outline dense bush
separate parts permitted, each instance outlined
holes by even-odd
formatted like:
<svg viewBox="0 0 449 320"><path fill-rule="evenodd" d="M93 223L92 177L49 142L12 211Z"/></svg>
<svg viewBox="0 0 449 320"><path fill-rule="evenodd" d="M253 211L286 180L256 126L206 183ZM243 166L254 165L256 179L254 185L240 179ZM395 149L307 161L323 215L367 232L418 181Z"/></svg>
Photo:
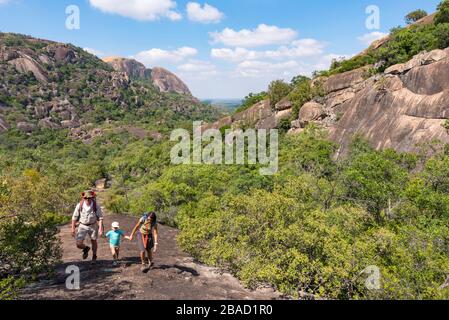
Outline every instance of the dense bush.
<svg viewBox="0 0 449 320"><path fill-rule="evenodd" d="M60 214L66 210L68 200L62 195L57 193L59 188L48 179L44 177L34 170L26 170L22 176L16 177L2 176L3 181L0 187L0 297L6 299L15 297L18 289L24 285L25 281L33 279L38 274L51 272L52 268L61 258L57 226L58 224L67 222L67 218Z"/></svg>
<svg viewBox="0 0 449 320"><path fill-rule="evenodd" d="M444 0L438 5L438 9L435 18L435 23L438 24L445 23L449 23L449 2L448 0Z"/></svg>
<svg viewBox="0 0 449 320"><path fill-rule="evenodd" d="M445 249L449 239L447 227L449 190L447 186L449 173L448 156L436 156L426 161L424 170L416 172L417 159L414 155L400 154L390 150L378 153L360 140L356 140L347 161L332 162L333 146L315 130L283 142L281 157L283 171L277 176L272 191L255 187L249 194L223 195L204 194L200 201L179 211L182 219L178 219L181 232L178 240L182 248L203 262L229 269L248 285L254 287L261 283L269 283L284 292L297 296L304 294L337 299L436 299L449 297L449 291L438 289L445 281L449 266L449 257ZM373 265L380 271L380 290L370 290L365 284Z"/></svg>

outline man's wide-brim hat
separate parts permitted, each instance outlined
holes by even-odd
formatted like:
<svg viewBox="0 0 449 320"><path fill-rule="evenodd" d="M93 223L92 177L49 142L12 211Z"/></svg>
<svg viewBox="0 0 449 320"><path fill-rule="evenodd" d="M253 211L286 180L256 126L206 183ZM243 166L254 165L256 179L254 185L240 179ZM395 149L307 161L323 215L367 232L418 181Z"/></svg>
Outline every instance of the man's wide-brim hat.
<svg viewBox="0 0 449 320"><path fill-rule="evenodd" d="M87 190L89 191L86 191L82 193L82 197L86 199L90 199L95 198L95 193L91 190Z"/></svg>

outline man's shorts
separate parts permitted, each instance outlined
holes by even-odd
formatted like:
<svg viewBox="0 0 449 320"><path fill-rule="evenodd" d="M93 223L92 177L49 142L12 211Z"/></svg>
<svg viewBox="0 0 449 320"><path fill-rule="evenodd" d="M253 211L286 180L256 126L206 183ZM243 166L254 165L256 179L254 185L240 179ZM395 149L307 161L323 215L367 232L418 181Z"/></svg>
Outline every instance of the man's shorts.
<svg viewBox="0 0 449 320"><path fill-rule="evenodd" d="M87 236L89 236L91 240L96 241L98 238L98 224L93 224L95 225L88 226L81 224L79 224L77 233L76 237L76 241L80 242L85 240Z"/></svg>

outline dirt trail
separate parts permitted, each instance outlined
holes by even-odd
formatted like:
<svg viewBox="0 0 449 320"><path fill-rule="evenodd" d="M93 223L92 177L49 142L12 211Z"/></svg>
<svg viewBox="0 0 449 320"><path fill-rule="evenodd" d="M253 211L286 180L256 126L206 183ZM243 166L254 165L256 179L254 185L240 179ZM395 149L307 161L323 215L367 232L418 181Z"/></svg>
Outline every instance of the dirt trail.
<svg viewBox="0 0 449 320"><path fill-rule="evenodd" d="M255 291L246 290L233 275L219 273L216 269L199 264L186 254L181 252L176 243L177 230L159 224L159 245L158 252L155 256L155 265L149 273L145 274L140 271L140 259L136 241L123 240L121 252L121 266L113 268L112 264L108 242L103 238L99 240L98 261L96 265L92 265L90 259L82 262L80 250L75 247L75 243L70 233L70 226L63 226L60 231L63 253L63 263L57 267L56 274L52 280L41 281L26 288L22 295L22 299L49 299L116 300L121 299L156 300L188 300L192 299L203 300L209 299L220 300L232 299L237 300L268 300L281 298L280 294L271 289L259 289ZM71 291L66 289L66 268L71 265L77 265L80 269L80 290ZM135 217L105 215L105 227L106 231L114 220L120 222L122 230L129 234L137 221Z"/></svg>

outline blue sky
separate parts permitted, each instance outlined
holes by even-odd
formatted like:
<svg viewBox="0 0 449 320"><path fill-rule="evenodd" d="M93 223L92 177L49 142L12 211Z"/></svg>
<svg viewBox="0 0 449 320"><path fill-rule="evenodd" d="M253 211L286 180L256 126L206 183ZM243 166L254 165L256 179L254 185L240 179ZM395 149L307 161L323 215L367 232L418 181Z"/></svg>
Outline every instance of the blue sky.
<svg viewBox="0 0 449 320"><path fill-rule="evenodd" d="M314 70L327 68L332 58L356 54L365 48L370 41L388 32L392 27L404 24L403 18L408 12L419 8L434 12L439 0L230 0L40 0L0 0L0 30L4 32L16 32L56 41L69 42L93 52L101 57L112 56L133 57L150 67L157 66L165 67L178 75L186 82L198 98L242 98L248 93L265 90L271 80L278 79L290 80L296 74L309 74ZM66 27L66 8L71 5L78 6L80 14L80 28L71 30ZM371 5L379 7L380 29L367 29L366 22L370 16L365 9Z"/></svg>

